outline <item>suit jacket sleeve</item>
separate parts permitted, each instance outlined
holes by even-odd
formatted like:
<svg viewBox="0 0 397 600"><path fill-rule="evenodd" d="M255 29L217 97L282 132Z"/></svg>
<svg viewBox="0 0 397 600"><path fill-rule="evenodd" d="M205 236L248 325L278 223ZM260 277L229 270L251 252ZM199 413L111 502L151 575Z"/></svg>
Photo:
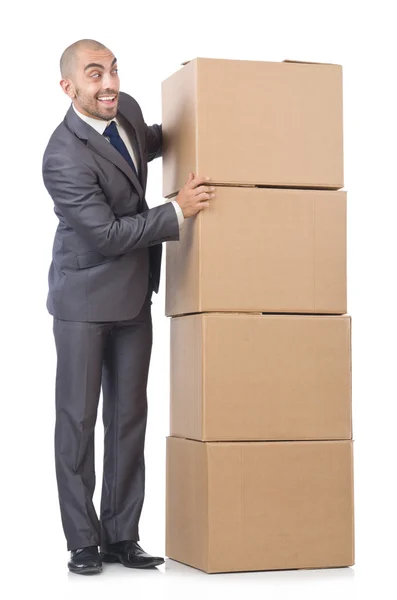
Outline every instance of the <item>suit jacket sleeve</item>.
<svg viewBox="0 0 397 600"><path fill-rule="evenodd" d="M163 143L162 134L162 126L157 124L149 126L145 123L146 140L147 156L148 163L154 159L162 156L162 141Z"/></svg>
<svg viewBox="0 0 397 600"><path fill-rule="evenodd" d="M177 216L173 204L169 202L133 216L116 217L108 204L94 172L85 164L56 153L52 153L45 157L43 165L43 175L44 183L54 202L56 211L60 213L71 227L95 250L106 256L116 256L138 248L147 247L167 241L179 241L179 226Z"/></svg>

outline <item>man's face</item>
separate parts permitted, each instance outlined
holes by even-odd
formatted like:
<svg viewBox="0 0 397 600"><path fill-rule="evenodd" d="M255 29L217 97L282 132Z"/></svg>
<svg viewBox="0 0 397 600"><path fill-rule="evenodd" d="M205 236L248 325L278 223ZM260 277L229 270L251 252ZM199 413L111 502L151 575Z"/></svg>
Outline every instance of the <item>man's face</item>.
<svg viewBox="0 0 397 600"><path fill-rule="evenodd" d="M66 94L71 97L76 108L84 115L107 121L113 119L117 112L120 83L118 75L116 59L109 50L94 51L90 50L79 50L71 79L62 79L61 85Z"/></svg>

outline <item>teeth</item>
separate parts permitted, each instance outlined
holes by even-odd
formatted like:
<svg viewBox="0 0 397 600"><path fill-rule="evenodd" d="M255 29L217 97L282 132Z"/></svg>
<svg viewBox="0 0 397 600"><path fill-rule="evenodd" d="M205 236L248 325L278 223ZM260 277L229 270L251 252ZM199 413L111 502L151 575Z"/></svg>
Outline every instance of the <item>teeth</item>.
<svg viewBox="0 0 397 600"><path fill-rule="evenodd" d="M100 97L99 100L112 100L116 97Z"/></svg>

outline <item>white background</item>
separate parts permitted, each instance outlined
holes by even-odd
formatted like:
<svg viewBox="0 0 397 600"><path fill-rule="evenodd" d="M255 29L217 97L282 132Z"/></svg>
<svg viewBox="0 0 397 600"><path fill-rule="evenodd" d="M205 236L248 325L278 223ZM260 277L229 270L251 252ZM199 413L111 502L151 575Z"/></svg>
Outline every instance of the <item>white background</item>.
<svg viewBox="0 0 397 600"><path fill-rule="evenodd" d="M2 572L0 586L4 599L36 595L53 598L107 596L172 598L209 595L236 598L244 595L278 598L362 598L366 591L394 597L396 548L396 367L396 169L397 118L395 21L392 17L393 2L319 1L218 1L84 2L11 2L1 14L1 224L1 433L1 531ZM345 188L348 192L348 309L353 318L353 365L356 520L356 566L350 569L218 575L207 575L169 560L154 572L143 572L109 564L100 577L84 578L67 573L68 555L60 521L53 458L55 352L52 334L52 319L46 312L47 276L56 221L51 200L42 184L41 161L49 136L62 119L70 103L59 87L59 57L66 46L81 38L95 38L109 47L118 58L121 88L138 99L148 123L161 122L161 81L174 72L182 61L198 56L280 61L286 58L343 64L344 73ZM169 387L169 321L164 315L164 277L159 294L153 298L154 341L149 386L149 416L146 443L147 487L140 528L142 546L151 553L164 554L165 522L165 438L168 433ZM161 204L161 159L150 165L147 199L150 206ZM100 489L102 446L102 426L99 412L97 435L97 502Z"/></svg>

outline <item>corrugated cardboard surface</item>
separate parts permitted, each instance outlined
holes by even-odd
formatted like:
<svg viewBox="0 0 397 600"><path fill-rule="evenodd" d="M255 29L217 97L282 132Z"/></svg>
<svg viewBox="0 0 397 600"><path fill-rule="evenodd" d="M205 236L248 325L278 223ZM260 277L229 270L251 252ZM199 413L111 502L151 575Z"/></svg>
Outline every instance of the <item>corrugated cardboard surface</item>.
<svg viewBox="0 0 397 600"><path fill-rule="evenodd" d="M353 476L352 441L214 443L172 438L167 438L167 503L166 556L208 572L221 572L302 568L317 568L349 566L354 564Z"/></svg>
<svg viewBox="0 0 397 600"><path fill-rule="evenodd" d="M163 195L168 196L178 191L185 184L189 171L210 177L213 182L230 185L247 184L259 184L273 186L327 188L338 189L343 187L343 135L342 68L338 65L251 61L197 58L186 65L162 83L162 119L164 139L163 164Z"/></svg>
<svg viewBox="0 0 397 600"><path fill-rule="evenodd" d="M211 313L178 317L171 320L170 435L201 440L295 440L352 439L351 414L351 329L349 316L256 315Z"/></svg>
<svg viewBox="0 0 397 600"><path fill-rule="evenodd" d="M209 207L194 217L185 220L179 241L166 243L166 316L212 311L343 314L347 312L346 301L346 192L317 190L288 190L257 188L239 188L219 187Z"/></svg>
<svg viewBox="0 0 397 600"><path fill-rule="evenodd" d="M202 570L206 569L208 557L208 484L207 457L201 446L194 444L175 445L167 438L166 501L167 505L166 532L167 556L170 552L183 557L188 564L193 564Z"/></svg>

